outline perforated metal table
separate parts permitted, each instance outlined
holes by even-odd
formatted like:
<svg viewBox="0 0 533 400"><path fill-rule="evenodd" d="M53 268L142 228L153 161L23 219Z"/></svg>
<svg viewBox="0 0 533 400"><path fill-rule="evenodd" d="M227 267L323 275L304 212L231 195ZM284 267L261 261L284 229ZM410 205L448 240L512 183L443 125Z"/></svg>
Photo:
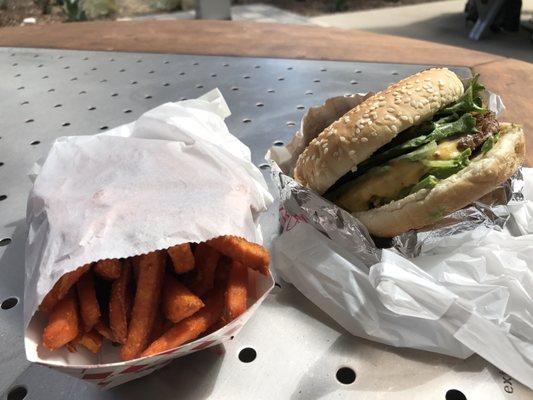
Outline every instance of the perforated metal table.
<svg viewBox="0 0 533 400"><path fill-rule="evenodd" d="M391 399L423 398L428 399L533 399L531 392L477 356L462 360L419 351L392 348L352 337L292 287L282 282L236 338L221 348L207 350L179 359L151 375L103 393L83 382L42 366L28 364L24 355L22 335L22 305L24 273L25 205L31 182L27 176L35 162L46 154L54 139L64 135L92 134L134 120L145 111L164 102L196 97L215 87L220 88L234 114L226 120L230 130L252 149L253 161L262 168L268 180L269 171L262 158L269 146L282 143L293 135L305 110L335 95L376 90L428 66L321 61L127 53L0 49L0 286L0 391L6 399L145 399L149 398L280 399L340 398ZM275 205L262 219L267 242L277 231L277 209ZM454 68L462 77L471 74L467 68Z"/></svg>

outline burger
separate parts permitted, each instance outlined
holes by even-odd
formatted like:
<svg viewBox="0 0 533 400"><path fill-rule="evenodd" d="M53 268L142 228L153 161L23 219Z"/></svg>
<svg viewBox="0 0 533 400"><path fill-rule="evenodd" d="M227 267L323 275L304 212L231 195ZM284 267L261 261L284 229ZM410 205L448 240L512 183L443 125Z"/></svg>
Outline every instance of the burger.
<svg viewBox="0 0 533 400"><path fill-rule="evenodd" d="M448 214L466 206L490 192L514 173L523 162L525 154L524 133L519 125L500 123L483 102L482 94L484 89L477 75L464 84L455 73L445 68L435 68L420 72L396 83L368 98L331 124L312 140L298 158L293 173L294 178L301 184L312 189L351 213L363 223L372 235L380 237L391 237L413 229L418 229L433 224Z"/></svg>

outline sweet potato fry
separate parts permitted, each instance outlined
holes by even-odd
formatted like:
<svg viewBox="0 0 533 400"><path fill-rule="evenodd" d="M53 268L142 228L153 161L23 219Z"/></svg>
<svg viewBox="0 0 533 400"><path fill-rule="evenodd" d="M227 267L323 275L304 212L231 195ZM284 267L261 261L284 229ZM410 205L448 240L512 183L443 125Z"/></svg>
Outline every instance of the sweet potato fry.
<svg viewBox="0 0 533 400"><path fill-rule="evenodd" d="M171 274L167 274L164 282L162 307L165 317L174 323L176 323L196 313L196 312L205 305L200 298L195 295L175 278Z"/></svg>
<svg viewBox="0 0 533 400"><path fill-rule="evenodd" d="M123 264L120 278L113 281L109 303L109 318L110 328L116 341L120 343L125 343L127 336L129 315L131 304L131 299L130 284L132 272L132 267L130 262L127 259Z"/></svg>
<svg viewBox="0 0 533 400"><path fill-rule="evenodd" d="M51 312L48 323L43 332L43 345L50 350L55 350L65 345L77 337L79 332L78 326L79 322L77 301L74 289L71 289L56 305Z"/></svg>
<svg viewBox="0 0 533 400"><path fill-rule="evenodd" d="M175 274L182 274L190 271L194 269L195 263L194 256L192 252L191 247L189 243L185 243L168 248L167 251L171 259L173 266Z"/></svg>
<svg viewBox="0 0 533 400"><path fill-rule="evenodd" d="M165 268L165 253L161 251L156 251L139 257L138 279L128 334L126 341L121 349L121 355L123 360L129 360L138 357L148 344L149 337L159 305L162 291L162 284Z"/></svg>
<svg viewBox="0 0 533 400"><path fill-rule="evenodd" d="M233 260L226 291L226 311L229 321L233 320L246 311L247 307L248 285L248 270L246 266L238 261Z"/></svg>
<svg viewBox="0 0 533 400"><path fill-rule="evenodd" d="M77 342L85 347L90 351L96 355L100 349L102 345L102 337L97 331L93 330L91 332L86 332L81 336Z"/></svg>
<svg viewBox="0 0 533 400"><path fill-rule="evenodd" d="M84 331L87 332L91 331L100 318L101 314L99 305L97 300L94 281L94 276L92 271L87 271L79 280L77 284L77 288L80 311L81 318L83 323Z"/></svg>
<svg viewBox="0 0 533 400"><path fill-rule="evenodd" d="M232 260L226 256L222 256L219 261L215 273L215 287L226 287L229 276L230 268L231 270Z"/></svg>
<svg viewBox="0 0 533 400"><path fill-rule="evenodd" d="M94 328L100 335L109 340L113 342L117 342L117 340L115 339L111 330L103 321L99 321L94 327Z"/></svg>
<svg viewBox="0 0 533 400"><path fill-rule="evenodd" d="M197 275L194 281L190 286L191 291L195 294L200 297L212 289L214 285L215 273L218 262L220 258L220 253L210 246L205 243L201 243L196 246L194 257L195 255L195 266L197 270Z"/></svg>
<svg viewBox="0 0 533 400"><path fill-rule="evenodd" d="M108 259L104 260L101 260L97 262L94 268L94 272L103 279L108 280L114 280L119 278L121 273L121 260L117 259Z"/></svg>
<svg viewBox="0 0 533 400"><path fill-rule="evenodd" d="M211 246L226 256L236 260L255 270L256 270L265 275L269 275L269 254L265 248L257 244L248 242L245 239L234 236L222 236L206 242Z"/></svg>
<svg viewBox="0 0 533 400"><path fill-rule="evenodd" d="M167 322L165 319L164 315L160 307L157 311L152 328L151 333L150 331L149 343L153 342L153 341L159 337L164 333L166 329L165 329Z"/></svg>
<svg viewBox="0 0 533 400"><path fill-rule="evenodd" d="M54 307L68 292L72 286L76 284L79 279L83 274L89 270L91 264L87 264L71 272L67 273L60 278L53 287L44 298L40 305L39 309L47 314L51 313Z"/></svg>
<svg viewBox="0 0 533 400"><path fill-rule="evenodd" d="M218 321L222 314L223 308L223 292L220 290L212 290L206 297L205 306L195 314L185 319L174 325L160 337L151 344L141 355L141 357L152 355L177 347L187 342L196 338L208 329L212 325Z"/></svg>

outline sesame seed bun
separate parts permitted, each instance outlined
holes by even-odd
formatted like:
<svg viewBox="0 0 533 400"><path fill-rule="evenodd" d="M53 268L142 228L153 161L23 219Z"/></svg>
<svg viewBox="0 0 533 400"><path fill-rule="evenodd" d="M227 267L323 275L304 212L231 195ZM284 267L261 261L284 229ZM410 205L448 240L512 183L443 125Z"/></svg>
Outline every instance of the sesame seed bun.
<svg viewBox="0 0 533 400"><path fill-rule="evenodd" d="M431 190L423 189L402 199L368 211L353 213L367 228L371 234L381 237L393 237L409 230L423 227L434 223L442 218L443 216L462 208L484 196L511 176L524 161L525 153L525 142L523 130L520 126L501 122L500 127L501 136L491 150L481 157L474 159L467 167L446 179L441 181Z"/></svg>
<svg viewBox="0 0 533 400"><path fill-rule="evenodd" d="M412 126L432 118L438 110L458 100L464 91L463 84L455 73L445 68L435 68L420 72L405 79L370 97L331 124L312 141L299 157L293 172L294 178L300 183L322 194L340 178L354 168L382 146L388 143L401 132Z"/></svg>

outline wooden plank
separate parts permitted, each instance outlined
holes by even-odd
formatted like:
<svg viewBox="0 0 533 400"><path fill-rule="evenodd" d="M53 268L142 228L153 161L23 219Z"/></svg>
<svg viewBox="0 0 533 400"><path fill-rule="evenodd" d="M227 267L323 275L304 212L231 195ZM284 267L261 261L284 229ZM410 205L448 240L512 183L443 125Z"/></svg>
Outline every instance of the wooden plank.
<svg viewBox="0 0 533 400"><path fill-rule="evenodd" d="M66 49L151 52L292 58L365 61L374 62L418 63L422 64L470 66L502 59L498 56L456 47L418 40L355 30L346 30L313 26L244 22L179 20L169 21L150 21L126 21L122 22L104 21L26 26L0 29L0 46L57 48Z"/></svg>
<svg viewBox="0 0 533 400"><path fill-rule="evenodd" d="M474 67L472 71L480 73L482 81L486 87L492 91L501 95L506 108L505 113L501 119L507 121L522 124L526 135L526 148L530 149L533 148L533 118L531 118L533 111L533 103L531 99L533 86L533 64L513 59L507 59L480 65ZM526 158L527 165L533 166L533 152L528 150Z"/></svg>

